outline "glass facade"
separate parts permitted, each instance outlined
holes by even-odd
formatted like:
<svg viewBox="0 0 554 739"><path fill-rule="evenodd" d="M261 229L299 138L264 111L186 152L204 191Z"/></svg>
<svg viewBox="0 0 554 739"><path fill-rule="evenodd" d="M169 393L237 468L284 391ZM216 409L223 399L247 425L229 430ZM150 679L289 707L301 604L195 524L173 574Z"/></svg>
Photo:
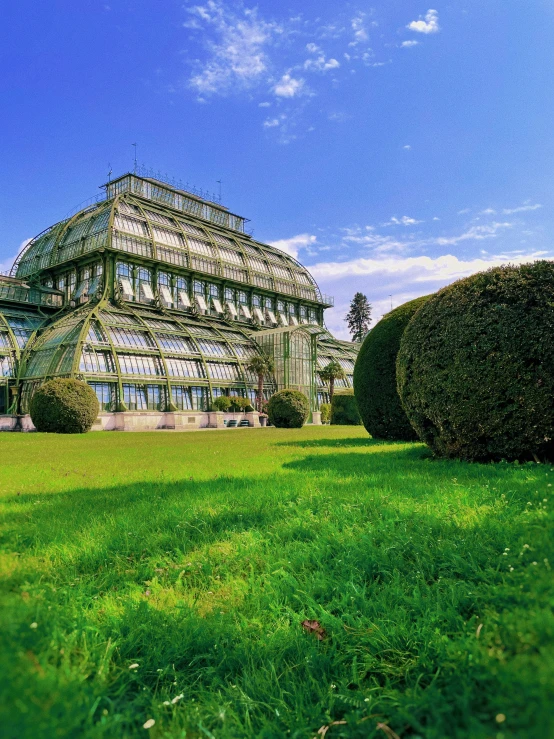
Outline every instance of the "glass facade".
<svg viewBox="0 0 554 739"><path fill-rule="evenodd" d="M255 401L258 379L245 368L250 358L263 350L273 355L276 363L275 377L267 377L265 391L268 396L279 387L297 387L307 394L314 410L326 392L316 371L335 357L348 373L344 385L350 385L358 345L337 341L324 329L323 312L333 302L321 293L308 271L287 254L254 240L244 233L244 220L216 205L162 183L136 175L127 175L106 185L106 198L48 229L31 241L15 261L11 278L0 278L0 413L26 411L33 391L42 381L53 377L74 376L86 380L96 392L102 411L206 410L218 394L239 395ZM32 278L33 289L25 280Z"/></svg>

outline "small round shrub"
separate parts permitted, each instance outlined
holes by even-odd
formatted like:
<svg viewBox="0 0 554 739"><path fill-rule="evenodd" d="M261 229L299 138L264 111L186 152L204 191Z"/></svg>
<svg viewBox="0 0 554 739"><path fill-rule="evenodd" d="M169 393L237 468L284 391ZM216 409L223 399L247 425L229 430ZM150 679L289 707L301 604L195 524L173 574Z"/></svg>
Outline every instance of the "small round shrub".
<svg viewBox="0 0 554 739"><path fill-rule="evenodd" d="M353 389L335 390L333 397L331 407L331 417L330 419L331 425L361 425L362 422Z"/></svg>
<svg viewBox="0 0 554 739"><path fill-rule="evenodd" d="M554 459L554 262L541 261L530 265L500 267L460 280L432 296L413 318L403 335L397 361L398 389L406 412L418 434L437 455L478 461Z"/></svg>
<svg viewBox="0 0 554 739"><path fill-rule="evenodd" d="M268 415L270 423L276 427L285 428L299 428L303 426L307 419L309 414L309 402L305 395L297 390L285 389L274 394L270 399L268 405Z"/></svg>
<svg viewBox="0 0 554 739"><path fill-rule="evenodd" d="M33 394L30 405L30 413L32 421L37 431L57 433L84 433L90 430L99 413L99 405L96 395L90 386L79 380L67 378L59 378L45 382Z"/></svg>
<svg viewBox="0 0 554 739"><path fill-rule="evenodd" d="M331 404L327 403L323 403L320 405L321 419L322 423L329 423L331 418Z"/></svg>
<svg viewBox="0 0 554 739"><path fill-rule="evenodd" d="M362 421L370 436L379 439L409 441L416 440L417 436L404 411L397 391L396 368L396 360L402 335L407 325L417 310L428 300L428 295L406 303L386 314L367 335L360 349L354 368L354 391Z"/></svg>
<svg viewBox="0 0 554 739"><path fill-rule="evenodd" d="M232 402L228 396L222 395L214 399L212 403L212 409L215 411L228 411L231 406Z"/></svg>

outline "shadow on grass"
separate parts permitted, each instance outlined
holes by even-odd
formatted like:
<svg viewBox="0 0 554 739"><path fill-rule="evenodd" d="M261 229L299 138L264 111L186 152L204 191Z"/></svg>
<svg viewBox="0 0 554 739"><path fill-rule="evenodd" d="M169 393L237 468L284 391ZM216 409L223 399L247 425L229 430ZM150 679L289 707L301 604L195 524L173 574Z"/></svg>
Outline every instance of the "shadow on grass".
<svg viewBox="0 0 554 739"><path fill-rule="evenodd" d="M278 442L274 445L281 447L304 448L337 448L358 447L379 446L385 444L368 436L363 438L356 437L340 439L319 439L300 441Z"/></svg>
<svg viewBox="0 0 554 739"><path fill-rule="evenodd" d="M6 674L1 676L12 703L25 705L12 736L94 736L135 736L149 715L172 736L201 735L200 724L219 737L314 735L318 727L346 716L354 728L363 716L378 713L402 736L415 735L471 737L494 736L496 712L510 704L510 719L522 738L540 735L524 728L550 720L545 692L552 682L538 656L553 620L541 615L548 587L520 590L498 566L499 554L527 530L522 512L529 497L528 473L503 467L444 462L428 465L418 445L388 445L384 455L359 452L314 455L282 465L286 473L270 477L129 484L111 488L79 489L53 496L13 496L14 509L7 519L5 548L33 555L30 562L4 582L14 593L24 587L29 600L18 599L12 622L21 621L20 631L6 630ZM194 587L208 597L225 582L228 552L203 552L203 570L185 583L177 573L192 550L229 542L235 535L255 531L261 534L251 551L235 550L238 563L228 577L244 583L244 601L206 616L177 600L158 608L143 596L138 602L127 596L125 586L146 587L160 561L180 565L159 574L162 589L183 592ZM462 505L480 511L466 528L439 506L414 509L413 500L448 493L454 479L475 483L475 491ZM510 509L483 486L483 480L507 475L514 494ZM321 644L301 630L301 620L318 617L331 636ZM109 590L118 607L101 614L92 598ZM342 736L375 738L383 734L368 723ZM532 544L554 560L538 527ZM487 614L485 629L477 641L475 614ZM385 443L351 438L352 446L377 448ZM181 711L160 706L182 693ZM335 475L315 489L313 477ZM41 569L40 554L55 562ZM71 665L59 656L62 649L71 654ZM420 486L404 483L421 474ZM529 610L523 637L519 624ZM30 630L30 621L39 621L40 629ZM75 575L85 576L73 590ZM118 646L105 660L111 642ZM229 716L222 724L222 705ZM502 660L495 654L502 643Z"/></svg>

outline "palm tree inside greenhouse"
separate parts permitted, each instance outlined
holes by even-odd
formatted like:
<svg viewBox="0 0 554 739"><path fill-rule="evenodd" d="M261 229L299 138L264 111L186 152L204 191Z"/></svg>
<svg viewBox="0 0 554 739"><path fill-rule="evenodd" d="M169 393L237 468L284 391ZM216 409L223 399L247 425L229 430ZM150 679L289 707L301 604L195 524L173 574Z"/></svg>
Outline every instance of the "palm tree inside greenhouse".
<svg viewBox="0 0 554 739"><path fill-rule="evenodd" d="M333 360L318 372L321 380L329 385L329 390L330 402L332 403L334 392L335 380L345 380L346 374L342 366L337 361Z"/></svg>
<svg viewBox="0 0 554 739"><path fill-rule="evenodd" d="M272 374L275 368L273 359L267 355L263 354L258 354L251 358L247 366L247 370L257 375L258 381L257 403L259 412L261 413L263 409L263 400L264 380L266 376Z"/></svg>

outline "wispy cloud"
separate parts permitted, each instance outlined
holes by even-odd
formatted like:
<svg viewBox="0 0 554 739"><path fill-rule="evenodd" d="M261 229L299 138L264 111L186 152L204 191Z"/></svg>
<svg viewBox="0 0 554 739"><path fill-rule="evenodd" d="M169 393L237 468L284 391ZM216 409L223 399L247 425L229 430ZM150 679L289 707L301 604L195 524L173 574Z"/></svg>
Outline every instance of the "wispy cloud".
<svg viewBox="0 0 554 739"><path fill-rule="evenodd" d="M423 20L420 16L419 20L410 22L407 26L408 29L416 32L426 34L437 33L440 29L438 21L438 11L429 8Z"/></svg>
<svg viewBox="0 0 554 739"><path fill-rule="evenodd" d="M526 263L542 257L545 253L541 251L510 258L507 260L506 256L492 256L488 258L478 258L466 260L461 259L454 255L448 254L437 257L421 256L400 258L396 257L374 259L370 258L360 258L343 262L324 262L316 264L310 267L310 271L316 279L326 280L330 278L337 279L350 276L361 275L390 274L397 278L408 276L410 282L455 280L509 261L514 264Z"/></svg>
<svg viewBox="0 0 554 739"><path fill-rule="evenodd" d="M317 242L316 236L306 233L304 233L285 239L269 242L269 244L280 250L285 252L294 258L297 258L300 247L301 248L309 247Z"/></svg>
<svg viewBox="0 0 554 739"><path fill-rule="evenodd" d="M528 211L533 211L543 208L542 204L526 204L513 208L506 208L502 210L503 214L511 214Z"/></svg>
<svg viewBox="0 0 554 739"><path fill-rule="evenodd" d="M512 228L514 224L510 222L493 222L492 224L473 226L461 234L449 237L439 237L434 240L438 246L454 245L464 241L473 240L482 240L496 237L500 231Z"/></svg>
<svg viewBox="0 0 554 739"><path fill-rule="evenodd" d="M307 59L304 63L304 69L315 72L326 72L330 69L337 69L341 63L332 57L330 59L326 59L325 55L321 49L315 44L307 44L306 49L311 53L316 55L311 59Z"/></svg>
<svg viewBox="0 0 554 739"><path fill-rule="evenodd" d="M390 221L382 224L384 226L389 226L398 225L409 226L418 224L423 222L423 221L415 219L411 217L405 215L398 219L396 216L391 217Z"/></svg>
<svg viewBox="0 0 554 739"><path fill-rule="evenodd" d="M351 26L354 36L353 40L349 45L353 47L359 44L367 41L369 37L365 22L365 13L360 13L354 17L351 21Z"/></svg>
<svg viewBox="0 0 554 739"><path fill-rule="evenodd" d="M395 307L411 299L434 292L456 280L487 269L507 263L516 264L528 263L545 257L546 252L538 251L508 255L491 255L480 258L462 259L450 253L436 257L424 256L392 256L385 258L359 258L346 261L319 262L309 268L323 291L335 296L335 307L325 312L326 325L338 337L349 338L343 321L352 295L358 290L367 295L374 308L373 313L374 322L378 321L382 315L390 310L391 306Z"/></svg>
<svg viewBox="0 0 554 739"><path fill-rule="evenodd" d="M189 86L202 95L223 94L249 88L267 75L270 64L267 49L283 31L281 25L261 19L256 8L243 8L236 12L217 0L209 0L203 5L196 5L187 9L191 17L186 27L198 29L207 27L211 29L212 38L206 42L207 56L203 61L197 60L196 65L197 71L189 78Z"/></svg>
<svg viewBox="0 0 554 739"><path fill-rule="evenodd" d="M419 45L419 41L415 40L408 40L404 41L400 44L401 48L410 48Z"/></svg>

